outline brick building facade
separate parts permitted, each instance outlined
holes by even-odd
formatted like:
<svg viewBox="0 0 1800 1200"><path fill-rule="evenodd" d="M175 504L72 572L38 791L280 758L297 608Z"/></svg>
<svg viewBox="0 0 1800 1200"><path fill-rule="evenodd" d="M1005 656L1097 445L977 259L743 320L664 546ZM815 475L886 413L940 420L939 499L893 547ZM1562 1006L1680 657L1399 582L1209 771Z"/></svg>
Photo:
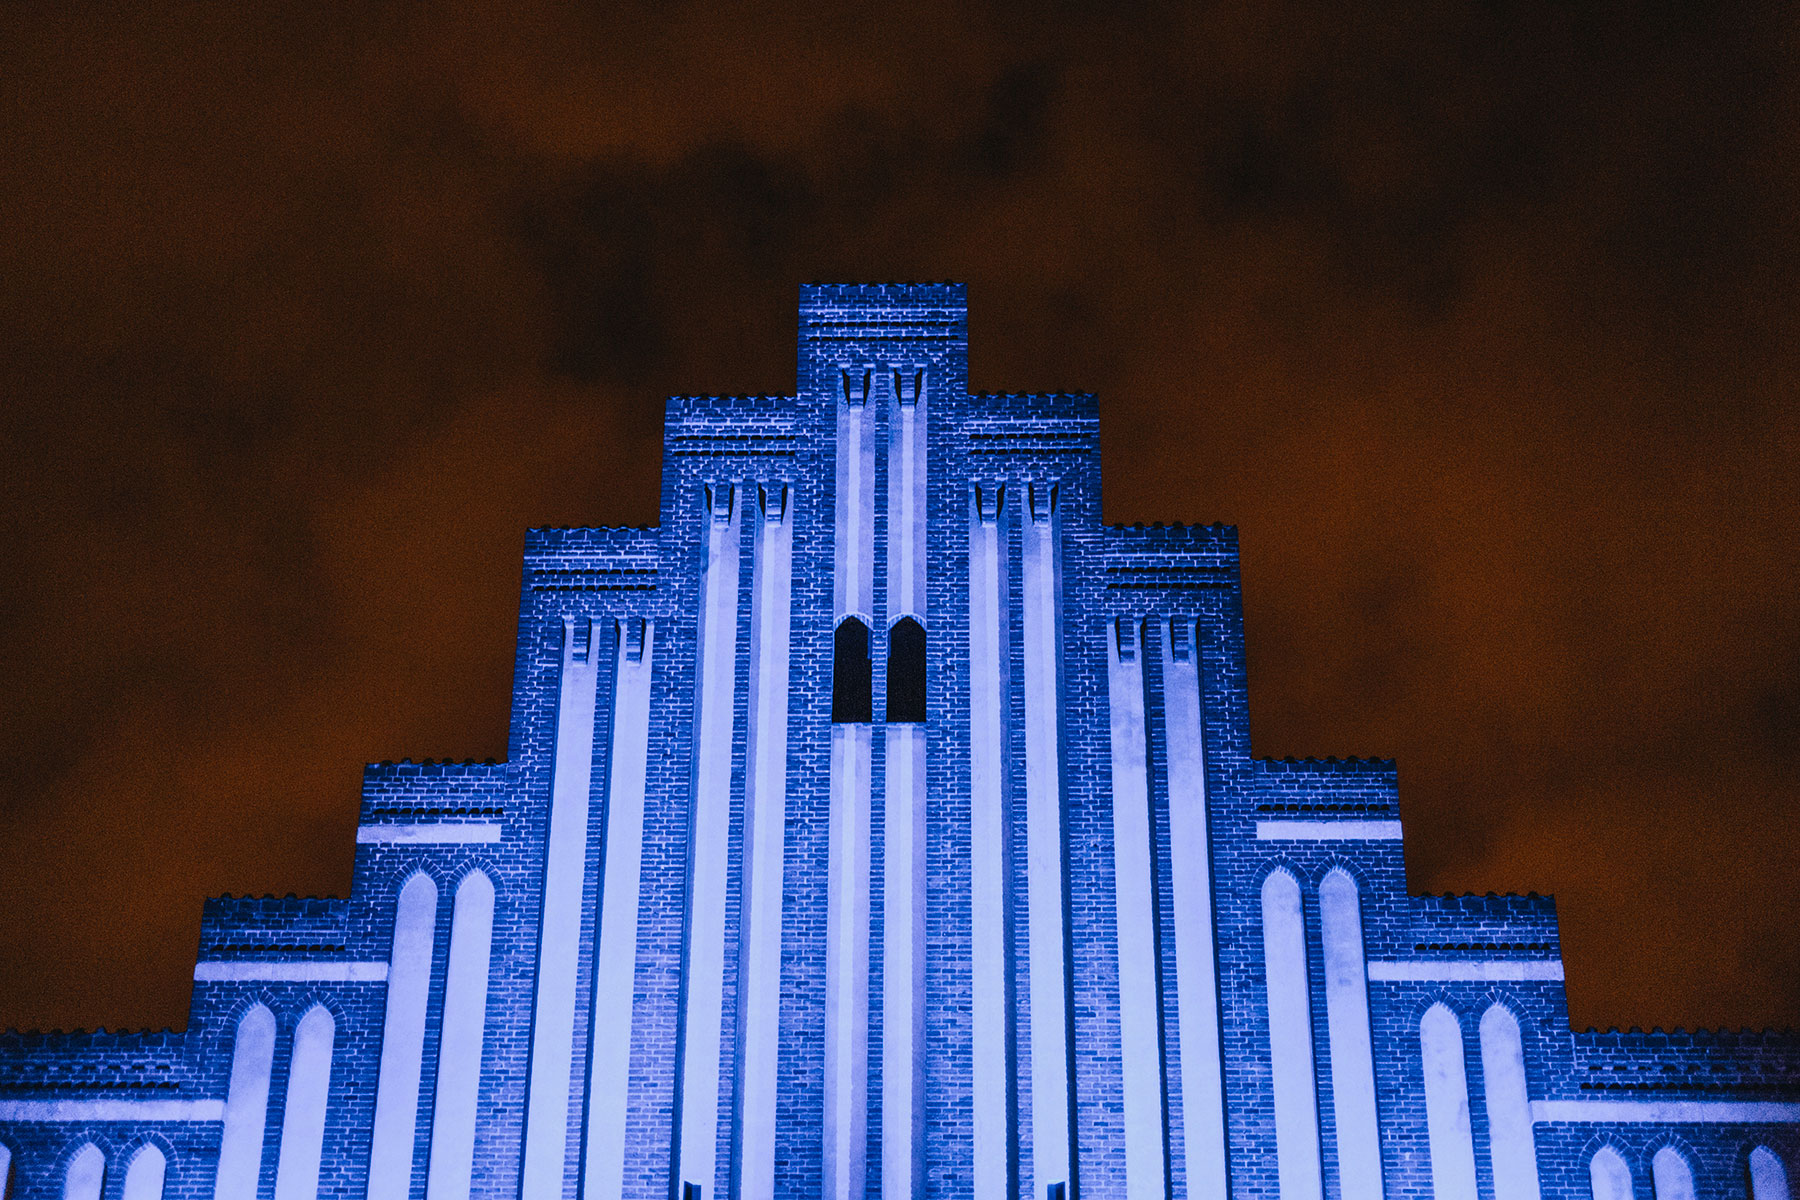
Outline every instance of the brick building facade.
<svg viewBox="0 0 1800 1200"><path fill-rule="evenodd" d="M1552 902L1533 896L1409 896L1391 762L1270 760L1250 756L1235 530L1102 524L1097 411L1090 395L969 395L965 290L948 284L802 288L797 394L669 400L659 527L542 529L527 534L509 751L505 764L387 762L368 768L349 899L219 898L206 907L187 1032L0 1037L0 1178L5 1197L81 1200L471 1200L674 1200L907 1197L1546 1200L1786 1200L1800 1147L1800 1040L1771 1034L1571 1032Z"/></svg>

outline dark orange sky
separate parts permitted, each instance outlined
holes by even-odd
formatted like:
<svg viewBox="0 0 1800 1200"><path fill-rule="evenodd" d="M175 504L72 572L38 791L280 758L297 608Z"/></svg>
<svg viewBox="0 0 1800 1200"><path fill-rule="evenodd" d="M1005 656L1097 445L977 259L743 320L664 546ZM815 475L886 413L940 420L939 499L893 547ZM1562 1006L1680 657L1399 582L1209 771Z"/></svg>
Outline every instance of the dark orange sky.
<svg viewBox="0 0 1800 1200"><path fill-rule="evenodd" d="M222 892L339 894L348 885L360 766L366 759L502 755L523 529L654 520L664 393L792 389L796 285L805 280L967 279L976 388L1097 390L1103 406L1109 520L1231 521L1241 527L1256 752L1396 756L1415 890L1549 890L1559 896L1576 1024L1800 1025L1800 224L1800 55L1792 6L1267 3L1096 5L861 5L837 17L677 4L549 5L517 0L498 6L5 5L0 17L0 722L0 1026L181 1025L202 896Z"/></svg>

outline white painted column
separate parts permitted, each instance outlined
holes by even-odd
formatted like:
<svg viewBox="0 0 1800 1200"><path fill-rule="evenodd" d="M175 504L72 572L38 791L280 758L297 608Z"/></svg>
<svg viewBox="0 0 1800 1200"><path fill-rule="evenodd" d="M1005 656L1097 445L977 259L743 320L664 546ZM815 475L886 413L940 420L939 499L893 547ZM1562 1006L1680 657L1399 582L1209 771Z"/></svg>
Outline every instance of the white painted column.
<svg viewBox="0 0 1800 1200"><path fill-rule="evenodd" d="M288 1078L274 1196L274 1200L316 1200L330 1092L330 1081L336 1022L328 1009L318 1004L303 1016L296 1028Z"/></svg>
<svg viewBox="0 0 1800 1200"><path fill-rule="evenodd" d="M884 831L882 1194L887 1197L920 1197L924 1191L923 1043L925 1034L926 801L926 726L914 723L889 724L885 730ZM889 420L888 565L888 626L909 615L929 632L926 609L926 408L922 373L896 371Z"/></svg>
<svg viewBox="0 0 1800 1200"><path fill-rule="evenodd" d="M1027 830L1027 888L1030 1018L1032 1154L1031 1197L1043 1200L1051 1187L1063 1183L1065 1196L1073 1200L1071 1048L1068 1043L1068 1003L1064 805L1060 758L1061 654L1060 570L1055 485L1030 484L1023 545L1023 612L1022 616Z"/></svg>
<svg viewBox="0 0 1800 1200"><path fill-rule="evenodd" d="M832 725L831 802L829 819L824 1143L824 1181L827 1200L857 1200L865 1193L867 1097L871 730L864 724Z"/></svg>
<svg viewBox="0 0 1800 1200"><path fill-rule="evenodd" d="M104 1154L93 1143L88 1143L72 1157L65 1170L62 1200L101 1200L104 1183L106 1163Z"/></svg>
<svg viewBox="0 0 1800 1200"><path fill-rule="evenodd" d="M1420 1021L1422 1068L1434 1197L1438 1200L1478 1200L1462 1032L1458 1018L1442 1003L1432 1005Z"/></svg>
<svg viewBox="0 0 1800 1200"><path fill-rule="evenodd" d="M1141 623L1135 618L1121 617L1108 624L1108 662L1120 1036L1127 1200L1167 1200L1167 1119L1163 1090L1162 1015L1158 977L1159 934L1155 908L1154 836L1149 793Z"/></svg>
<svg viewBox="0 0 1800 1200"><path fill-rule="evenodd" d="M1541 1195L1521 1034L1517 1019L1503 1004L1490 1005L1480 1021L1481 1063L1489 1125L1490 1155L1496 1200L1541 1200Z"/></svg>
<svg viewBox="0 0 1800 1200"><path fill-rule="evenodd" d="M423 1050L434 947L438 889L430 876L420 872L407 881L398 897L390 958L383 1036L374 1115L367 1193L371 1200L406 1200L410 1194L422 1071Z"/></svg>
<svg viewBox="0 0 1800 1200"><path fill-rule="evenodd" d="M1009 816L1005 783L1005 715L1008 642L1004 543L1001 524L1003 490L987 484L970 491L970 865L972 1091L973 1195L980 1200L997 1200L1015 1195L1014 1055L1010 894Z"/></svg>
<svg viewBox="0 0 1800 1200"><path fill-rule="evenodd" d="M594 974L586 1116L586 1155L582 1195L587 1200L615 1200L622 1193L644 824L649 721L654 658L654 623L631 617L618 624L603 873L601 882Z"/></svg>
<svg viewBox="0 0 1800 1200"><path fill-rule="evenodd" d="M471 1189L495 903L495 889L486 873L476 870L464 877L455 894L446 977L426 1192L427 1200L467 1200Z"/></svg>
<svg viewBox="0 0 1800 1200"><path fill-rule="evenodd" d="M574 1020L591 793L598 671L596 642L600 631L592 620L565 618L557 730L543 891L531 1057L525 1124L521 1194L528 1197L561 1196L567 1166L569 1109L572 1084Z"/></svg>
<svg viewBox="0 0 1800 1200"><path fill-rule="evenodd" d="M744 834L746 862L740 992L742 1038L738 1111L738 1200L773 1200L780 1030L782 915L784 889L791 620L792 535L791 487L784 483L768 483L760 489L761 520L754 547L747 779Z"/></svg>
<svg viewBox="0 0 1800 1200"><path fill-rule="evenodd" d="M1321 1200L1322 1181L1305 932L1299 883L1287 870L1274 870L1265 880L1262 890L1263 935L1270 1038L1270 1053L1279 1191L1282 1200Z"/></svg>
<svg viewBox="0 0 1800 1200"><path fill-rule="evenodd" d="M1357 884L1346 871L1336 868L1326 875L1319 888L1334 1121L1341 1194L1361 1200L1378 1200L1384 1194L1367 985L1364 935Z"/></svg>
<svg viewBox="0 0 1800 1200"><path fill-rule="evenodd" d="M152 1143L142 1146L132 1159L127 1171L121 1200L162 1200L166 1176L167 1158L159 1147ZM0 1170L0 1186L4 1185L4 1172Z"/></svg>
<svg viewBox="0 0 1800 1200"><path fill-rule="evenodd" d="M1193 617L1173 617L1163 625L1162 654L1169 804L1171 877L1182 1094L1182 1119L1185 1175L1189 1195L1223 1197L1228 1192L1220 1021L1197 630Z"/></svg>
<svg viewBox="0 0 1800 1200"><path fill-rule="evenodd" d="M227 1095L215 1187L215 1200L256 1200L263 1154L277 1026L271 1010L259 1003L247 1010L238 1023L233 1046L232 1069Z"/></svg>
<svg viewBox="0 0 1800 1200"><path fill-rule="evenodd" d="M882 1195L915 1198L923 1195L923 1041L925 1036L926 794L926 732L923 724L906 723L886 726L886 755L884 841L884 885Z"/></svg>
<svg viewBox="0 0 1800 1200"><path fill-rule="evenodd" d="M872 754L870 725L833 723L829 822L823 1153L824 1200L860 1200L866 1190L868 1001L871 773ZM873 557L875 440L868 373L846 371L838 412L836 470L834 568L834 629L847 616L859 617L873 630Z"/></svg>
<svg viewBox="0 0 1800 1200"><path fill-rule="evenodd" d="M690 839L680 1098L676 1125L678 1184L699 1184L708 1198L720 1196L717 1161L724 970L729 860L737 622L740 567L741 508L735 484L723 483L707 488L710 518L701 581L697 713Z"/></svg>

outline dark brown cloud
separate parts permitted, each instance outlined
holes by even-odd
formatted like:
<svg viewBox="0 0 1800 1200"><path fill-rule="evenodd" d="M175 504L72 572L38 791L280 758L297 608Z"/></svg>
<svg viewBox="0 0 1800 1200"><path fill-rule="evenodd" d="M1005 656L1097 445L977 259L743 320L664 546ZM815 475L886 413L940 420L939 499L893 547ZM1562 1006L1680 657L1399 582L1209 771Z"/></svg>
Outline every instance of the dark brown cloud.
<svg viewBox="0 0 1800 1200"><path fill-rule="evenodd" d="M10 550L0 614L0 1025L179 1023L201 896L219 891L340 892L347 886L358 765L367 758L503 754L520 534L527 525L653 520L662 394L791 387L794 284L807 279L969 279L978 388L1090 387L1103 395L1110 518L1234 521L1242 527L1256 748L1263 754L1392 754L1400 760L1415 888L1553 890L1561 898L1578 1023L1793 1024L1800 1015L1800 850L1800 483L1796 476L1796 29L1779 6L1714 12L1647 4L1144 6L1127 22L1108 5L917 5L810 15L697 5L386 7L324 13L268 6L13 7L0 16L0 529Z"/></svg>

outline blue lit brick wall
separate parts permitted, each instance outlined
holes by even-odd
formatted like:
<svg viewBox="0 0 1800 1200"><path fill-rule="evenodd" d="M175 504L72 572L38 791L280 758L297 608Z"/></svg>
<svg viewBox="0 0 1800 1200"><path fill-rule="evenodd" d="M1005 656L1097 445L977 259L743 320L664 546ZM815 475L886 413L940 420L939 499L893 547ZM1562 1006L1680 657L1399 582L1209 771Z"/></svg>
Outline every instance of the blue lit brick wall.
<svg viewBox="0 0 1800 1200"><path fill-rule="evenodd" d="M1061 757L1077 1174L1074 1191L1095 1197L1125 1196L1122 1065L1106 630L1118 618L1140 620L1158 911L1173 908L1173 883L1187 865L1170 860L1167 717L1163 709L1159 618L1197 617L1232 1194L1278 1196L1260 886L1283 867L1301 883L1307 946L1323 1195L1346 1200L1340 1174L1318 885L1335 868L1356 880L1368 961L1392 964L1555 964L1561 962L1554 906L1546 897L1410 896L1398 838L1259 838L1259 822L1399 822L1395 765L1385 761L1256 760L1250 752L1236 530L1227 527L1105 526L1095 398L1083 394L969 395L966 306L961 285L813 285L803 290L794 396L682 396L668 400L658 527L541 529L526 534L508 760L504 763L383 763L367 768L352 894L344 899L215 898L205 906L198 947L203 964L386 964L394 938L395 899L415 872L439 888L411 1196L424 1198L452 912L458 882L480 869L494 881L497 899L479 1094L473 1193L484 1200L517 1200L537 971L565 620L596 621L592 655L609 664L616 649L615 620L647 618L656 624L638 938L630 1029L594 1026L594 951L603 864L613 672L601 669L575 1017L573 1106L561 1196L582 1197L583 1078L597 1039L629 1038L624 1197L662 1200L673 1192L707 486L735 485L741 514L718 1154L732 1180L739 1110L739 974L749 659L757 487L786 484L794 524L775 1184L778 1196L820 1196L822 1173L836 411L844 368L903 363L927 372L928 633L924 1189L931 1198L973 1194L969 743L969 488L1004 484L1008 601L1005 717L1011 810L1017 1156L1031 1161L1021 525L1027 486L1055 484L1061 563ZM1616 1147L1651 1200L1651 1157L1673 1145L1688 1159L1701 1198L1746 1195L1746 1156L1758 1144L1800 1165L1800 1124L1717 1117L1719 1104L1800 1105L1800 1045L1791 1035L1570 1032L1560 978L1369 983L1384 1188L1389 1197L1433 1195L1420 1051L1420 1019L1437 1002L1462 1022L1473 1158L1480 1200L1496 1196L1478 1021L1502 1002L1519 1019L1532 1102L1577 1105L1602 1100L1671 1121L1544 1118L1534 1125L1543 1200L1589 1197L1589 1160L1602 1144ZM154 1143L169 1159L165 1196L211 1197L221 1141L216 1109L227 1090L236 1022L265 1003L278 1021L259 1200L273 1200L291 1045L299 1019L323 1003L337 1022L319 1195L348 1198L366 1193L386 990L380 981L209 978L197 984L185 1033L0 1035L0 1142L12 1155L8 1197L59 1197L70 1156L89 1141L108 1161L104 1200L122 1200L127 1163ZM882 1190L883 787L873 788L866 1195ZM1175 945L1158 927L1170 1196L1186 1196ZM887 408L877 404L874 610L870 624L878 722L887 667ZM382 840L397 827L498 827L494 839L462 842ZM885 770L884 738L873 738L875 779Z"/></svg>

